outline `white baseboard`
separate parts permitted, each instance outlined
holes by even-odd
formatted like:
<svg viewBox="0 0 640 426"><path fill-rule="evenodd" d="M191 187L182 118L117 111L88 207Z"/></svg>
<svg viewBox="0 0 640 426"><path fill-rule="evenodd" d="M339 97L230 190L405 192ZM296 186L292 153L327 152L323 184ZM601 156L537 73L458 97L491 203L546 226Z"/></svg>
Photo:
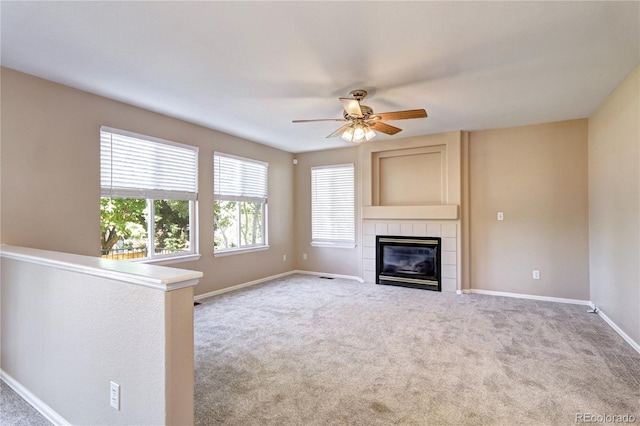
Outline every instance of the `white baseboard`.
<svg viewBox="0 0 640 426"><path fill-rule="evenodd" d="M612 328L635 350L640 354L640 343L636 342L628 335L612 320L599 308L597 308L592 302L588 302L592 309L597 309L597 314Z"/></svg>
<svg viewBox="0 0 640 426"><path fill-rule="evenodd" d="M488 290L472 289L467 290L463 290L463 293L481 294L506 297L527 299L553 302L562 303L584 305L589 306L590 302L586 300L572 299L533 295L524 294L493 291Z"/></svg>
<svg viewBox="0 0 640 426"><path fill-rule="evenodd" d="M359 283L364 283L364 279L360 277L356 276L327 273L300 270L296 270L291 272L295 273L309 275L319 276L332 278L336 278L354 280L361 282Z"/></svg>
<svg viewBox="0 0 640 426"><path fill-rule="evenodd" d="M542 296L531 295L484 290L476 289L464 289L461 293L466 294L472 293L508 297L528 299L564 303L590 306L593 310L597 307L590 301ZM611 327L635 350L640 354L640 344L636 342L609 318L603 311L598 308L597 312L600 317Z"/></svg>
<svg viewBox="0 0 640 426"><path fill-rule="evenodd" d="M49 421L55 425L66 426L71 424L50 407L9 375L7 373L0 369L0 379L3 381L36 410L41 414Z"/></svg>
<svg viewBox="0 0 640 426"><path fill-rule="evenodd" d="M222 294L262 283L268 281L284 277L296 273L296 271L290 271L283 273L266 277L256 280L217 290L210 292L194 296L194 301Z"/></svg>
<svg viewBox="0 0 640 426"><path fill-rule="evenodd" d="M259 284L268 281L294 274L300 274L311 275L354 280L358 281L362 283L365 281L362 278L355 276L308 271L298 270L293 270L287 272L244 283L218 290L194 296L194 301L195 301L226 293Z"/></svg>

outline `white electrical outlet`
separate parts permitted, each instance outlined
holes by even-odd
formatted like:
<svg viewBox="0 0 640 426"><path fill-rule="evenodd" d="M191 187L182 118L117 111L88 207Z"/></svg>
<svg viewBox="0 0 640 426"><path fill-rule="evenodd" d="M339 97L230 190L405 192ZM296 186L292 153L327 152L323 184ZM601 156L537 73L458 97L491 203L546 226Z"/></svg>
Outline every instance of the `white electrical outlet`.
<svg viewBox="0 0 640 426"><path fill-rule="evenodd" d="M285 253L283 256L283 261L286 261L287 260L287 256Z"/></svg>
<svg viewBox="0 0 640 426"><path fill-rule="evenodd" d="M119 411L120 409L120 385L117 384L112 381L110 383L110 405L114 408Z"/></svg>
<svg viewBox="0 0 640 426"><path fill-rule="evenodd" d="M307 254L305 253L303 253L303 260L307 260Z"/></svg>
<svg viewBox="0 0 640 426"><path fill-rule="evenodd" d="M502 212L498 212L497 215L497 220L501 221L504 220L504 213Z"/></svg>
<svg viewBox="0 0 640 426"><path fill-rule="evenodd" d="M540 271L536 270L534 270L533 273L533 279L539 280L540 278Z"/></svg>

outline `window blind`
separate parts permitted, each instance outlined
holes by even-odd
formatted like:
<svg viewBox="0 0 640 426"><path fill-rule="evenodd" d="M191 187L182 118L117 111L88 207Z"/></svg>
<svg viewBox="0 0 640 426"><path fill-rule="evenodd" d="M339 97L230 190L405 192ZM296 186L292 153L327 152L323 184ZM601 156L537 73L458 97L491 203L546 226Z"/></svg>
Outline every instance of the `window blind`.
<svg viewBox="0 0 640 426"><path fill-rule="evenodd" d="M102 126L100 131L101 173L101 192L103 197L197 200L198 164L198 148L191 146L114 129Z"/></svg>
<svg viewBox="0 0 640 426"><path fill-rule="evenodd" d="M221 153L215 151L214 156L214 194L219 199L229 201L237 201L256 202L267 203L268 177L268 163Z"/></svg>
<svg viewBox="0 0 640 426"><path fill-rule="evenodd" d="M349 164L332 166L311 168L312 186L312 240L317 241L344 243L355 242L355 195L354 164Z"/></svg>

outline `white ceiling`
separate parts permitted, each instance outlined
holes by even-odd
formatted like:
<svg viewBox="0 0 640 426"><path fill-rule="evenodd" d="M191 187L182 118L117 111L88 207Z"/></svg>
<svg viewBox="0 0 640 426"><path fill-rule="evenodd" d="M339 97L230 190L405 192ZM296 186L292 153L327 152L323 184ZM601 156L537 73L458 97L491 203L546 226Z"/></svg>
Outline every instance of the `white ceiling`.
<svg viewBox="0 0 640 426"><path fill-rule="evenodd" d="M337 98L348 95L349 90L363 88L370 92L364 103L377 112L425 108L430 118L389 122L404 129L394 138L456 130L476 130L587 117L640 61L640 2L181 2L1 2L1 62L4 66L295 153L351 145L339 138L325 139L340 123L291 124L291 119L340 118L343 110ZM392 138L381 133L374 141Z"/></svg>

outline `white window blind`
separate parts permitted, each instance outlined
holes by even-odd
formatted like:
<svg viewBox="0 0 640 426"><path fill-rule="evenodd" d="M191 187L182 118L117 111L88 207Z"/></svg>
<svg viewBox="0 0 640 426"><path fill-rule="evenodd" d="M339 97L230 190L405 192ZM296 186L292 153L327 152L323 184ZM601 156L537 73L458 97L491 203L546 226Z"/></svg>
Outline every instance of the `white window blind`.
<svg viewBox="0 0 640 426"><path fill-rule="evenodd" d="M312 240L316 242L339 243L355 243L355 195L354 164L341 165L311 168L312 186Z"/></svg>
<svg viewBox="0 0 640 426"><path fill-rule="evenodd" d="M109 128L103 126L100 131L101 139L101 191L103 197L126 198L141 198L191 200L197 200L198 164L198 148L192 146Z"/></svg>
<svg viewBox="0 0 640 426"><path fill-rule="evenodd" d="M268 177L268 163L221 153L215 151L214 156L214 194L219 199L229 201L241 201L267 203Z"/></svg>

